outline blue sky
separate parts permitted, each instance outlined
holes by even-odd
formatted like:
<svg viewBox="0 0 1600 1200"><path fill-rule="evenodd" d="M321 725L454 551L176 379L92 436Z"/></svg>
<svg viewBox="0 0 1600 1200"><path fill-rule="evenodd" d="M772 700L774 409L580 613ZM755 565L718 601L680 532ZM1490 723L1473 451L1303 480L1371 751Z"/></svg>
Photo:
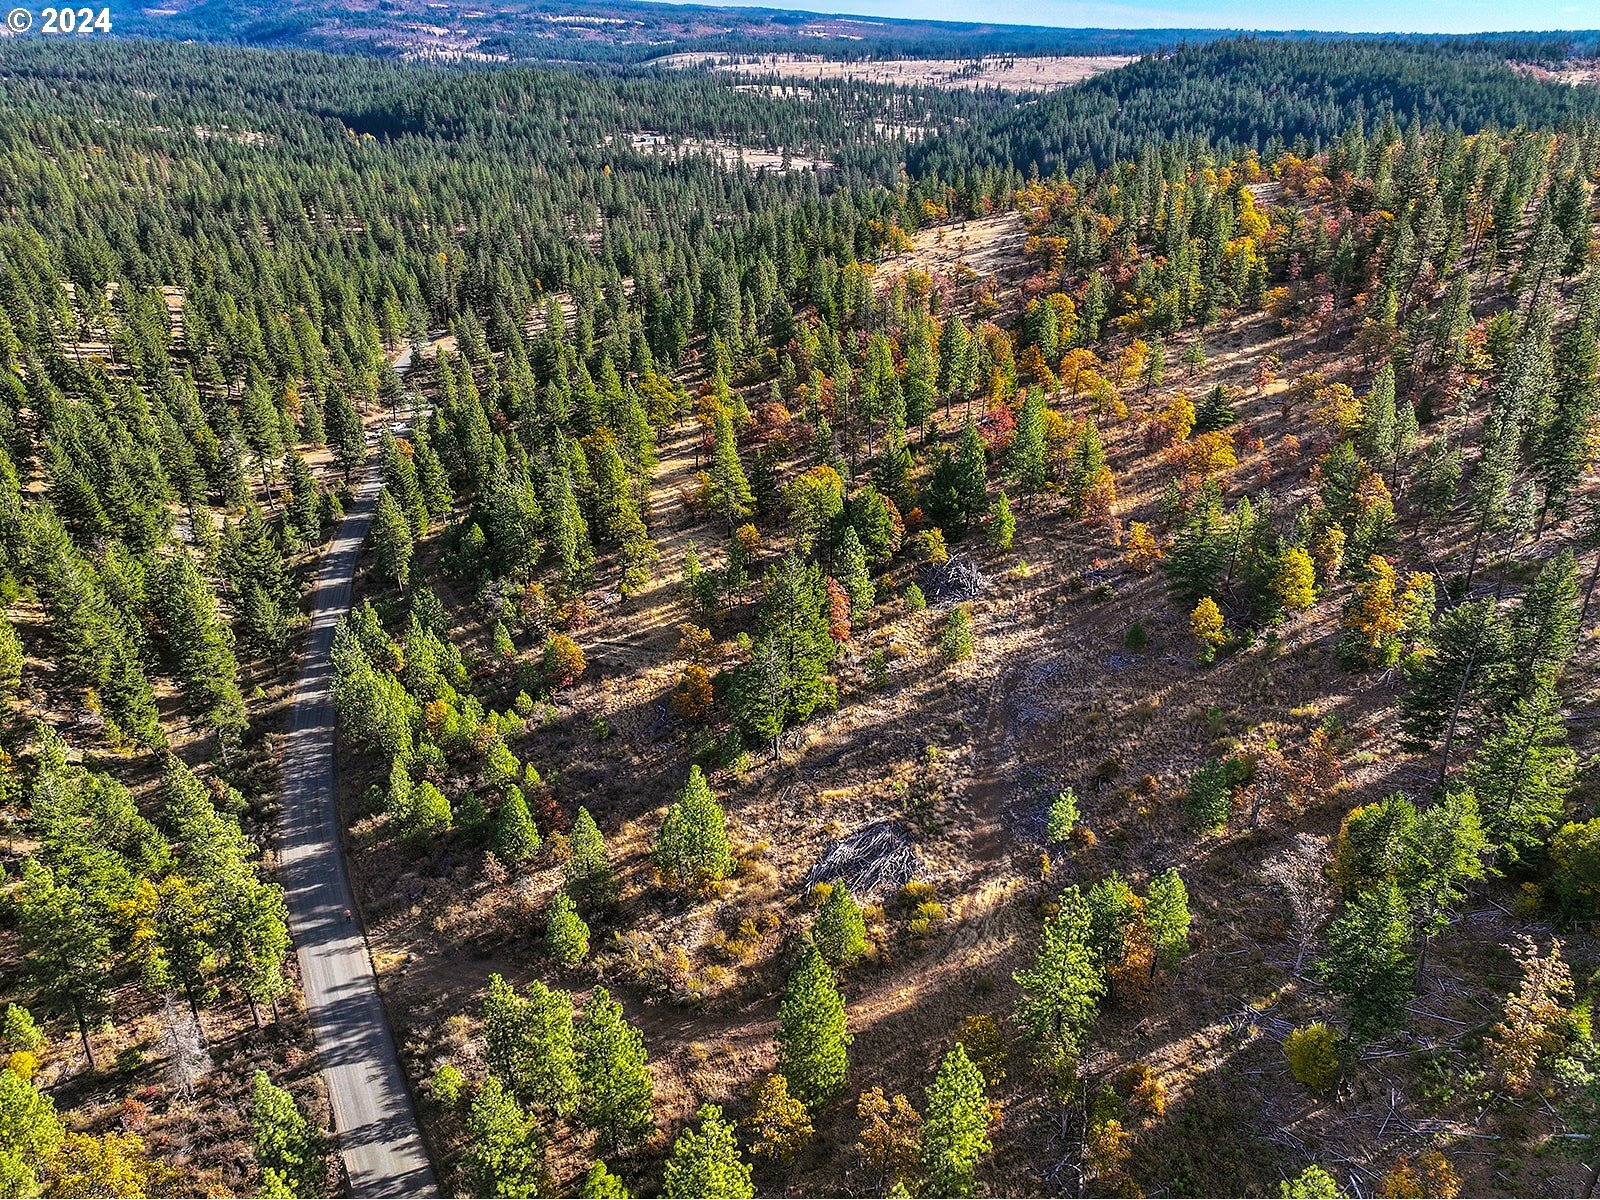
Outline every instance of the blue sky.
<svg viewBox="0 0 1600 1200"><path fill-rule="evenodd" d="M1452 33L1516 30L1591 29L1600 26L1600 4L1593 0L1393 0L752 0L757 6L882 16L1076 27L1179 27L1330 30L1356 32L1427 32ZM712 3L737 3L741 0L708 0Z"/></svg>

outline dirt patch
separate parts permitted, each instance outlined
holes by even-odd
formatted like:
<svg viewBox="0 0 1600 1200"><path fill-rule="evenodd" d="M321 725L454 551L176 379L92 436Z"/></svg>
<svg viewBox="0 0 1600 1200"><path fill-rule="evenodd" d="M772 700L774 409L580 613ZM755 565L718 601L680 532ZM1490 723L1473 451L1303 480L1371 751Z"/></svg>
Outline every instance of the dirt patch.
<svg viewBox="0 0 1600 1200"><path fill-rule="evenodd" d="M710 157L729 170L744 166L757 170L791 171L796 170L829 171L835 166L830 159L799 154L780 148L773 150L749 147L724 139L680 138L658 132L644 131L627 134L630 147L638 152L672 161L695 155ZM604 145L614 144L608 137Z"/></svg>
<svg viewBox="0 0 1600 1200"><path fill-rule="evenodd" d="M1539 65L1515 62L1509 63L1513 70L1543 81L1563 83L1574 86L1600 86L1600 60L1573 60L1553 69Z"/></svg>

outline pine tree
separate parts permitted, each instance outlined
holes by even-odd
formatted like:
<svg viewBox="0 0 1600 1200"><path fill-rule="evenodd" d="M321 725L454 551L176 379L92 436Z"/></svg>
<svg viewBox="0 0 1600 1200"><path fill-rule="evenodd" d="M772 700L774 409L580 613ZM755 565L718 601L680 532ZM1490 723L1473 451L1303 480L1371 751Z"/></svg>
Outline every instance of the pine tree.
<svg viewBox="0 0 1600 1200"><path fill-rule="evenodd" d="M694 764L684 787L668 810L656 839L653 856L657 868L665 878L680 888L698 888L726 877L733 868L733 858L726 831L723 811L713 795L699 766Z"/></svg>
<svg viewBox="0 0 1600 1200"><path fill-rule="evenodd" d="M548 1112L567 1112L578 1090L573 1028L573 1009L570 995L535 980L521 997L497 974L491 975L483 1012L483 1026L489 1067L508 1084L521 1102Z"/></svg>
<svg viewBox="0 0 1600 1200"><path fill-rule="evenodd" d="M538 1127L524 1112L504 1083L492 1073L477 1092L467 1120L469 1137L463 1169L470 1187L475 1196L515 1198L549 1194L543 1139Z"/></svg>
<svg viewBox="0 0 1600 1200"><path fill-rule="evenodd" d="M984 447L975 424L969 420L955 454L942 457L934 472L930 487L929 509L944 530L952 536L960 536L968 526L982 515L987 504L987 479Z"/></svg>
<svg viewBox="0 0 1600 1200"><path fill-rule="evenodd" d="M944 1059L927 1093L922 1137L921 1162L924 1178L922 1193L935 1196L968 1197L976 1195L976 1166L992 1149L988 1131L991 1119L982 1073L972 1062L959 1041Z"/></svg>
<svg viewBox="0 0 1600 1200"><path fill-rule="evenodd" d="M1046 819L1045 837L1048 844L1053 845L1065 844L1078 824L1079 816L1078 799L1074 789L1068 787L1057 794L1051 803Z"/></svg>
<svg viewBox="0 0 1600 1200"><path fill-rule="evenodd" d="M571 898L565 891L560 891L553 898L547 922L546 940L550 953L563 966L574 966L588 956L590 930L579 914Z"/></svg>
<svg viewBox="0 0 1600 1200"><path fill-rule="evenodd" d="M106 1013L111 993L113 958L110 905L117 897L91 894L59 880L49 868L31 859L24 862L17 911L28 970L46 1003L71 1017L78 1030L85 1055L92 1067L95 1063L89 1033ZM95 887L96 877L83 877L82 886Z"/></svg>
<svg viewBox="0 0 1600 1200"><path fill-rule="evenodd" d="M818 566L789 555L770 574L750 663L739 671L734 683L733 706L738 721L747 736L771 743L776 755L778 735L793 720L803 720L836 696L836 690L827 673L837 650L832 634L824 578Z"/></svg>
<svg viewBox="0 0 1600 1200"><path fill-rule="evenodd" d="M1085 421L1068 463L1065 484L1070 512L1074 515L1083 515L1092 492L1111 478L1098 428L1092 418Z"/></svg>
<svg viewBox="0 0 1600 1200"><path fill-rule="evenodd" d="M813 930L813 936L818 949L829 964L836 968L848 967L867 951L865 923L861 909L844 883L839 881L833 883L817 914Z"/></svg>
<svg viewBox="0 0 1600 1200"><path fill-rule="evenodd" d="M1049 479L1045 427L1046 406L1042 389L1035 388L1025 397L1009 451L1008 466L1024 496L1031 497L1043 490Z"/></svg>
<svg viewBox="0 0 1600 1200"><path fill-rule="evenodd" d="M1448 925L1450 910L1464 899L1466 883L1484 878L1486 870L1483 860L1489 844L1480 820L1476 797L1470 791L1455 789L1419 815L1411 830L1396 879L1413 913L1414 922L1423 937L1420 959L1425 959L1431 937Z"/></svg>
<svg viewBox="0 0 1600 1200"><path fill-rule="evenodd" d="M343 389L333 387L327 391L324 405L328 442L333 452L335 461L348 481L353 471L363 465L366 455L366 441L365 432L360 416Z"/></svg>
<svg viewBox="0 0 1600 1200"><path fill-rule="evenodd" d="M708 477L707 504L710 511L726 520L730 528L749 517L753 511L754 497L740 459L730 416L726 411L718 411L713 426L713 440Z"/></svg>
<svg viewBox="0 0 1600 1200"><path fill-rule="evenodd" d="M1222 513L1219 494L1209 485L1197 499L1194 507L1174 535L1166 560L1166 571L1170 585L1178 598L1192 605L1214 592L1227 563L1228 553L1227 523Z"/></svg>
<svg viewBox="0 0 1600 1200"><path fill-rule="evenodd" d="M732 1124L723 1120L721 1109L714 1105L703 1105L695 1116L700 1128L686 1128L676 1138L664 1169L662 1195L670 1200L750 1200L755 1194L749 1165L740 1156Z"/></svg>
<svg viewBox="0 0 1600 1200"><path fill-rule="evenodd" d="M495 852L502 860L511 865L521 864L529 860L541 848L542 840L529 812L525 796L520 788L514 785L509 787L497 813L495 835Z"/></svg>
<svg viewBox="0 0 1600 1200"><path fill-rule="evenodd" d="M1090 943L1090 914L1081 894L1075 886L1067 888L1060 898L1058 910L1045 921L1042 942L1032 968L1013 976L1024 992L1017 1013L1017 1020L1057 1061L1070 1062L1078 1056L1082 1039L1094 1021L1098 1001L1105 991L1104 975Z"/></svg>
<svg viewBox="0 0 1600 1200"><path fill-rule="evenodd" d="M994 548L1000 550L1008 550L1012 547L1016 530L1016 522L1007 494L1002 490L997 496L989 511L989 544Z"/></svg>
<svg viewBox="0 0 1600 1200"><path fill-rule="evenodd" d="M1467 780L1474 791L1485 831L1492 842L1517 860L1542 844L1549 831L1558 824L1576 773L1576 759L1567 742L1564 725L1552 691L1541 689L1517 703L1500 730L1488 736L1467 770Z"/></svg>
<svg viewBox="0 0 1600 1200"><path fill-rule="evenodd" d="M1363 404L1359 438L1363 455L1368 463L1381 473L1391 472L1397 464L1399 452L1399 440L1396 407L1395 373L1392 365L1387 363L1379 371Z"/></svg>
<svg viewBox="0 0 1600 1200"><path fill-rule="evenodd" d="M608 904L615 890L612 868L601 832L586 807L580 807L569 832L569 855L565 869L567 886L574 896L591 904Z"/></svg>
<svg viewBox="0 0 1600 1200"><path fill-rule="evenodd" d="M972 656L974 647L971 620L965 607L957 605L950 609L940 636L939 648L942 659L948 664L958 663Z"/></svg>
<svg viewBox="0 0 1600 1200"><path fill-rule="evenodd" d="M326 1168L324 1163L322 1139L287 1091L272 1084L265 1072L257 1071L254 1077L251 1116L253 1155L264 1176L284 1189L288 1195L311 1196L321 1194L325 1189Z"/></svg>
<svg viewBox="0 0 1600 1200"><path fill-rule="evenodd" d="M1491 600L1463 602L1446 610L1436 620L1420 648L1405 659L1403 670L1406 685L1400 701L1400 724L1408 750L1430 750L1443 743L1439 779L1445 778L1453 746L1478 734L1484 724L1488 701L1501 693L1512 655L1509 630Z"/></svg>
<svg viewBox="0 0 1600 1200"><path fill-rule="evenodd" d="M579 1186L578 1196L586 1200L629 1200L630 1194L622 1179L610 1171L602 1161L597 1161L591 1167L584 1177Z"/></svg>
<svg viewBox="0 0 1600 1200"><path fill-rule="evenodd" d="M852 618L860 620L868 611L876 600L875 588L868 568L864 549L854 527L847 525L841 535L835 555L835 576L850 597Z"/></svg>
<svg viewBox="0 0 1600 1200"><path fill-rule="evenodd" d="M450 832L454 824L455 815L447 796L429 781L425 780L416 784L412 792L408 818L408 834L415 840L421 842L441 837Z"/></svg>
<svg viewBox="0 0 1600 1200"><path fill-rule="evenodd" d="M175 673L192 708L218 737L225 757L243 735L249 722L238 684L238 668L231 635L221 621L215 599L187 553L179 552L168 558L157 572L154 589L165 641L175 664Z"/></svg>
<svg viewBox="0 0 1600 1200"><path fill-rule="evenodd" d="M40 1194L42 1179L56 1159L67 1136L51 1099L15 1070L8 1067L0 1070L0 1155L0 1181L9 1196L30 1196Z"/></svg>
<svg viewBox="0 0 1600 1200"><path fill-rule="evenodd" d="M779 1045L778 1071L787 1078L790 1093L815 1113L842 1093L848 1070L848 1048L853 1037L847 1032L846 1009L832 973L817 946L808 944L787 982L780 1006L777 1038Z"/></svg>
<svg viewBox="0 0 1600 1200"><path fill-rule="evenodd" d="M24 664L24 654L22 644L11 622L0 614L0 702L8 702L16 697L21 680Z"/></svg>
<svg viewBox="0 0 1600 1200"><path fill-rule="evenodd" d="M1282 1182L1279 1195L1287 1200L1341 1200L1346 1195L1339 1187L1336 1181L1325 1169L1313 1164L1304 1169L1294 1180Z"/></svg>
<svg viewBox="0 0 1600 1200"><path fill-rule="evenodd" d="M1156 958L1170 969L1188 949L1190 916L1187 890L1176 868L1170 867L1150 881L1145 903L1145 919Z"/></svg>
<svg viewBox="0 0 1600 1200"><path fill-rule="evenodd" d="M597 986L584 1006L574 1032L579 1086L576 1113L580 1122L598 1133L600 1145L608 1152L630 1147L645 1139L654 1128L653 1085L641 1032L624 1018L621 1006L611 999L607 989Z"/></svg>
<svg viewBox="0 0 1600 1200"><path fill-rule="evenodd" d="M1364 1038L1376 1037L1402 1024L1414 986L1414 963L1410 948L1411 928L1409 909L1397 886L1390 881L1360 895L1328 926L1328 951L1320 966L1331 991L1345 1004L1353 1033Z"/></svg>
<svg viewBox="0 0 1600 1200"><path fill-rule="evenodd" d="M1555 686L1578 643L1579 609L1575 559L1569 549L1545 562L1512 614L1510 622L1511 654L1510 674L1503 684L1506 695L1524 697Z"/></svg>
<svg viewBox="0 0 1600 1200"><path fill-rule="evenodd" d="M389 578L403 591L408 581L413 550L413 535L411 526L404 510L386 486L379 494L371 528L371 539L380 572Z"/></svg>

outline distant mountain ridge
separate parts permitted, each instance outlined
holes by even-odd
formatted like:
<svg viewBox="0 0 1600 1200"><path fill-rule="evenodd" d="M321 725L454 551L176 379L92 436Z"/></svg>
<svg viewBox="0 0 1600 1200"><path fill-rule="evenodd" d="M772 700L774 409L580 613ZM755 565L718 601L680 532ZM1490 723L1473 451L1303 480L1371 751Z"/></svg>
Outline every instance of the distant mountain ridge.
<svg viewBox="0 0 1600 1200"><path fill-rule="evenodd" d="M1148 54L1237 35L1238 30L1061 28L810 13L779 9L649 3L636 0L506 0L494 5L473 5L461 0L376 0L336 3L326 0L172 0L154 6L123 0L111 6L118 34L176 39L470 61L565 61L639 63L669 53L689 51L806 51L838 57L953 57L1004 54ZM1600 32L1552 32L1404 39L1493 49L1522 62L1554 63L1572 54L1593 55L1600 47ZM1353 36L1289 30L1273 36L1311 40Z"/></svg>

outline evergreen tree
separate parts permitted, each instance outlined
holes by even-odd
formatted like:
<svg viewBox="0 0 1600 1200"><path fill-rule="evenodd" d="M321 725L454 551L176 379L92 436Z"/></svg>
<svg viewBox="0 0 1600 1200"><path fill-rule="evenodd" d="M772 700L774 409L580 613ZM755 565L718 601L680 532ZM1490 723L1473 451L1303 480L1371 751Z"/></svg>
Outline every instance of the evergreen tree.
<svg viewBox="0 0 1600 1200"><path fill-rule="evenodd" d="M638 1029L625 1019L621 1008L603 987L597 987L584 1005L574 1033L578 1080L577 1119L599 1135L599 1143L607 1152L630 1147L645 1139L654 1128L653 1083L647 1061L643 1038Z"/></svg>
<svg viewBox="0 0 1600 1200"><path fill-rule="evenodd" d="M1058 910L1045 921L1043 939L1032 968L1014 975L1024 994L1016 1018L1049 1055L1066 1062L1077 1058L1083 1037L1094 1021L1099 998L1105 993L1105 982L1099 961L1090 944L1090 914L1081 894L1075 886L1067 888L1060 898Z"/></svg>
<svg viewBox="0 0 1600 1200"><path fill-rule="evenodd" d="M787 982L780 1006L777 1038L779 1046L778 1071L786 1077L790 1093L815 1113L842 1093L848 1070L848 1048L852 1039L847 1030L845 1005L832 973L817 946L808 944Z"/></svg>
<svg viewBox="0 0 1600 1200"><path fill-rule="evenodd" d="M1207 486L1198 497L1192 510L1179 527L1173 538L1166 560L1166 570L1171 587L1181 601L1193 605L1215 591L1228 560L1227 522L1222 514L1219 495L1212 486Z"/></svg>
<svg viewBox="0 0 1600 1200"><path fill-rule="evenodd" d="M338 388L330 388L326 394L325 409L328 443L333 452L335 461L347 480L355 470L364 464L366 455L366 442L365 431L359 414L344 391Z"/></svg>
<svg viewBox="0 0 1600 1200"><path fill-rule="evenodd" d="M1453 746L1479 732L1485 719L1487 702L1501 693L1512 655L1509 631L1491 600L1465 602L1448 609L1435 621L1421 648L1406 659L1403 668L1406 686L1400 702L1400 724L1408 749L1428 750L1442 743L1441 780L1447 770Z"/></svg>
<svg viewBox="0 0 1600 1200"><path fill-rule="evenodd" d="M988 1133L991 1117L982 1074L959 1041L945 1058L927 1091L921 1153L924 1194L951 1197L976 1196L976 1166L992 1149Z"/></svg>
<svg viewBox="0 0 1600 1200"><path fill-rule="evenodd" d="M1016 523L1009 500L1005 492L1000 491L989 511L989 544L997 550L1010 550L1015 537Z"/></svg>
<svg viewBox="0 0 1600 1200"><path fill-rule="evenodd" d="M574 966L588 956L590 930L579 914L570 896L562 890L553 898L547 922L546 939L550 953L561 965Z"/></svg>
<svg viewBox="0 0 1600 1200"><path fill-rule="evenodd" d="M95 1061L89 1035L107 1011L113 979L112 903L120 898L102 890L107 878L99 872L81 875L78 887L59 880L49 868L31 859L24 862L17 910L28 970L47 1005L68 1015L77 1027L86 1057L92 1067Z"/></svg>
<svg viewBox="0 0 1600 1200"><path fill-rule="evenodd" d="M629 1200L630 1194L621 1178L609 1171L604 1163L598 1161L593 1164L580 1183L578 1195L585 1200Z"/></svg>
<svg viewBox="0 0 1600 1200"><path fill-rule="evenodd" d="M1034 388L1024 399L1009 452L1009 468L1024 496L1031 497L1043 490L1049 479L1047 449L1045 435L1045 401L1042 389Z"/></svg>
<svg viewBox="0 0 1600 1200"><path fill-rule="evenodd" d="M568 1112L576 1095L578 1082L574 1044L572 999L566 992L550 989L537 980L530 984L525 996L519 996L498 974L491 975L483 1012L483 1025L489 1068L509 1086L521 1102L549 1112Z"/></svg>
<svg viewBox="0 0 1600 1200"><path fill-rule="evenodd" d="M1503 685L1507 696L1526 697L1556 685L1578 642L1579 608L1575 561L1571 551L1564 551L1546 562L1526 591L1510 619L1511 659L1510 672Z"/></svg>
<svg viewBox="0 0 1600 1200"><path fill-rule="evenodd" d="M386 486L379 494L371 528L371 539L380 572L389 578L403 591L408 581L413 550L413 535L411 526L405 512Z"/></svg>
<svg viewBox="0 0 1600 1200"><path fill-rule="evenodd" d="M1402 1024L1414 985L1414 963L1410 947L1411 931L1410 914L1402 894L1391 881L1359 895L1328 927L1328 950L1320 968L1331 990L1344 1003L1353 1033L1366 1039L1378 1036Z"/></svg>
<svg viewBox="0 0 1600 1200"><path fill-rule="evenodd" d="M1078 824L1079 818L1079 806L1075 790L1069 787L1058 793L1051 803L1046 819L1045 835L1047 843L1051 845L1060 845L1067 841Z"/></svg>
<svg viewBox="0 0 1600 1200"><path fill-rule="evenodd" d="M575 897L591 904L608 904L615 890L611 864L601 832L586 807L580 807L568 834L569 854L565 869L567 888Z"/></svg>
<svg viewBox="0 0 1600 1200"><path fill-rule="evenodd" d="M180 552L169 557L158 571L154 587L162 630L178 679L191 706L222 743L224 755L238 743L249 723L237 680L238 672L231 634L222 623L214 597L188 555Z"/></svg>
<svg viewBox="0 0 1600 1200"><path fill-rule="evenodd" d="M833 700L837 692L827 674L837 649L831 632L826 587L819 567L790 555L769 574L767 593L758 621L757 637L749 664L740 670L734 682L733 706L738 721L748 736L770 742L776 754L778 736L791 720L802 720Z"/></svg>
<svg viewBox="0 0 1600 1200"><path fill-rule="evenodd" d="M495 852L502 860L513 866L526 862L539 850L542 843L538 830L531 817L524 794L520 788L514 785L508 788L497 812L495 834Z"/></svg>
<svg viewBox="0 0 1600 1200"><path fill-rule="evenodd" d="M833 883L818 912L813 930L813 936L818 949L829 964L837 968L847 967L860 958L867 950L865 923L860 907L842 881Z"/></svg>
<svg viewBox="0 0 1600 1200"><path fill-rule="evenodd" d="M463 1166L470 1188L475 1196L515 1198L549 1194L543 1138L536 1123L530 1120L504 1083L492 1073L477 1092L467 1120L469 1137Z"/></svg>
<svg viewBox="0 0 1600 1200"><path fill-rule="evenodd" d="M699 1129L686 1128L676 1138L665 1166L662 1195L670 1200L749 1200L755 1195L750 1168L740 1156L732 1124L723 1120L721 1108L705 1104L696 1114Z"/></svg>
<svg viewBox="0 0 1600 1200"><path fill-rule="evenodd" d="M952 536L960 536L968 526L982 515L987 505L987 480L984 448L975 423L968 421L955 454L942 457L934 472L930 487L929 508L942 529Z"/></svg>
<svg viewBox="0 0 1600 1200"><path fill-rule="evenodd" d="M1190 916L1187 890L1176 868L1171 866L1150 881L1145 903L1145 919L1156 958L1170 969L1188 949Z"/></svg>
<svg viewBox="0 0 1600 1200"><path fill-rule="evenodd" d="M1516 859L1536 848L1559 822L1576 772L1576 758L1567 743L1565 729L1552 692L1543 688L1518 702L1500 730L1488 736L1467 770L1467 778L1476 795L1484 829L1491 841Z"/></svg>
<svg viewBox="0 0 1600 1200"><path fill-rule="evenodd" d="M865 551L854 527L847 525L841 535L835 555L835 576L850 597L852 618L860 620L875 602L876 596L874 585L867 564Z"/></svg>
<svg viewBox="0 0 1600 1200"><path fill-rule="evenodd" d="M724 519L731 528L749 517L753 511L754 497L740 459L729 414L725 411L718 411L713 424L713 440L708 477L707 504L710 511Z"/></svg>
<svg viewBox="0 0 1600 1200"><path fill-rule="evenodd" d="M251 1118L253 1155L264 1176L268 1193L301 1196L315 1196L325 1191L325 1171L322 1140L289 1093L271 1083L265 1072L257 1071L254 1076Z"/></svg>
<svg viewBox="0 0 1600 1200"><path fill-rule="evenodd" d="M953 664L971 657L973 650L973 633L970 618L965 607L957 605L950 609L940 637L940 655L947 664Z"/></svg>
<svg viewBox="0 0 1600 1200"><path fill-rule="evenodd" d="M713 795L699 766L694 764L684 787L668 810L656 839L653 855L656 866L665 878L681 888L695 888L725 878L733 868L733 858L726 831L723 811Z"/></svg>

